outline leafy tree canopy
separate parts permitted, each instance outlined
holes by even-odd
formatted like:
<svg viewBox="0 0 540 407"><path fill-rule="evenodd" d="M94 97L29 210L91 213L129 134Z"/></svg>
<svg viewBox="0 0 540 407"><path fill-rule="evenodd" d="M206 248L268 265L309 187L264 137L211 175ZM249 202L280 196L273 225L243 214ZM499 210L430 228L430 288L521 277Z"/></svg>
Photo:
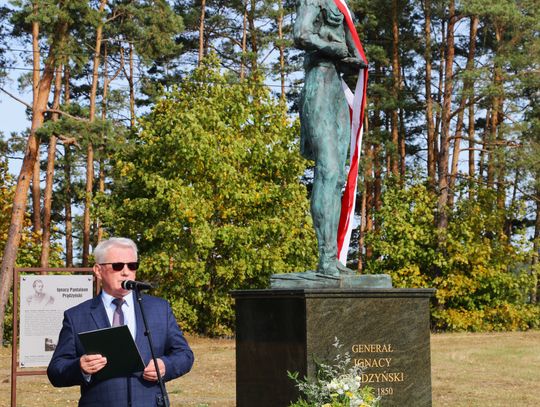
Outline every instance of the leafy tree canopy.
<svg viewBox="0 0 540 407"><path fill-rule="evenodd" d="M436 212L436 197L422 182L415 182L403 189L389 183L384 196L384 205L376 215L380 228L366 236L375 251L374 258L365 265L370 272L390 273L395 287L432 287L437 289L435 304L432 314L433 325L437 329L482 331L526 329L539 326L540 310L537 306L528 304L528 298L535 286L537 273L536 267L531 267L529 259L532 254L532 244L527 241L524 231L515 230L513 242L509 240L504 232L506 220L523 218L524 214L521 208L497 209L495 204L494 192L484 188L477 188L477 198L473 200L463 199L454 209L448 228L445 232L437 231L434 219ZM446 233L444 251L438 250L437 233Z"/></svg>
<svg viewBox="0 0 540 407"><path fill-rule="evenodd" d="M258 82L228 83L219 70L219 61L213 55L176 89L162 97L148 116L142 120L132 148L116 157L115 180L111 194L101 197L97 215L103 220L110 234L128 236L136 240L141 251L142 277L158 283L158 293L169 298L185 329L213 335L226 335L232 332L234 317L229 290L241 288L265 288L270 274L294 271L304 271L314 266L316 261L316 247L305 186L298 182L307 165L297 152L298 123L290 121L286 114L286 108L271 97L267 89Z"/></svg>

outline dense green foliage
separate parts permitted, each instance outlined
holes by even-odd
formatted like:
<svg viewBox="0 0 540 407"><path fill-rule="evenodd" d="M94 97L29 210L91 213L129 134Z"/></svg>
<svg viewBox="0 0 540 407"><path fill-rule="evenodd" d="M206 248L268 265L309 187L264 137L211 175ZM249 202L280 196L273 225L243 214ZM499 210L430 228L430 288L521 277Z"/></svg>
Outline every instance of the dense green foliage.
<svg viewBox="0 0 540 407"><path fill-rule="evenodd" d="M297 124L290 122L283 107L273 99L265 88L256 83L228 84L220 73L215 58L208 58L208 64L197 70L181 86L161 98L152 111L140 124L140 131L133 140L133 148L116 158L115 175L111 194L101 200L98 213L111 234L129 236L139 242L142 262L142 277L157 282L159 293L171 300L175 312L185 329L215 335L231 334L234 322L230 290L238 288L267 288L269 274L303 270L314 266L315 256L314 234L309 214L306 189L298 182L307 165L296 152L295 138L298 130Z"/></svg>
<svg viewBox="0 0 540 407"><path fill-rule="evenodd" d="M512 208L513 213L493 207L495 201L492 190L479 189L475 200L463 199L454 209L445 235L443 251L438 245L438 233L434 221L436 210L436 196L428 191L423 183L417 181L402 189L390 184L384 195L384 205L376 215L380 228L367 236L374 250L374 259L365 264L369 272L382 272L390 274L395 287L432 287L437 289L432 312L432 324L435 329L484 331L528 329L540 326L540 307L529 303L537 280L537 268L530 265L532 246L527 240L523 230L514 232L515 239L511 243L503 232L506 219L523 219L523 211L518 208Z"/></svg>

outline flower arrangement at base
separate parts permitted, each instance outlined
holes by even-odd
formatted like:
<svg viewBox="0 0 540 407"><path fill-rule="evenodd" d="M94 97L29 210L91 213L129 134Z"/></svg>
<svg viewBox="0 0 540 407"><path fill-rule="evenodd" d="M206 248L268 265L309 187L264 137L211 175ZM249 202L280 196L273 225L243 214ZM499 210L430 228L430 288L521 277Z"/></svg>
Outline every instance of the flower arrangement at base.
<svg viewBox="0 0 540 407"><path fill-rule="evenodd" d="M298 372L288 372L288 376L295 382L302 395L296 402L292 403L289 407L380 407L380 397L375 397L373 388L361 385L361 375L362 371L359 366L351 366L351 359L349 353L347 352L343 354L338 353L335 359L335 364L331 365L316 361L316 375L315 379L310 380L306 378L302 379L298 379ZM342 346L336 337L333 346L339 351Z"/></svg>

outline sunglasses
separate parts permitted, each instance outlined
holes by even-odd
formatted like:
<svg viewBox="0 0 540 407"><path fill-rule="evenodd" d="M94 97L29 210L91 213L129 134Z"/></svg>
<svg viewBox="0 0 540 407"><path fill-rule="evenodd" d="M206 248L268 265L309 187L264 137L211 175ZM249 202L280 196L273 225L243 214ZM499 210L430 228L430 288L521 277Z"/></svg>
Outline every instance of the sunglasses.
<svg viewBox="0 0 540 407"><path fill-rule="evenodd" d="M113 270L116 271L122 271L127 264L128 269L132 271L133 271L137 270L139 266L139 262L130 262L126 263L122 262L114 262L112 263L100 263L100 265L106 265L110 264L111 265Z"/></svg>

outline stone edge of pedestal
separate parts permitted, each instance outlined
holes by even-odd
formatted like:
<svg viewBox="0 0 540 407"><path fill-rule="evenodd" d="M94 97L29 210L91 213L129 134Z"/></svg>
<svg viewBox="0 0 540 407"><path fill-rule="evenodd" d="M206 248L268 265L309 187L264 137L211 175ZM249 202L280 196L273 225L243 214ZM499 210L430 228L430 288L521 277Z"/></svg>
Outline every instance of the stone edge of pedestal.
<svg viewBox="0 0 540 407"><path fill-rule="evenodd" d="M386 289L374 288L322 288L300 289L274 288L272 289L261 289L239 290L233 290L229 292L232 297L236 299L249 298L266 298L289 297L381 297L423 297L430 298L435 295L436 288L390 288Z"/></svg>

